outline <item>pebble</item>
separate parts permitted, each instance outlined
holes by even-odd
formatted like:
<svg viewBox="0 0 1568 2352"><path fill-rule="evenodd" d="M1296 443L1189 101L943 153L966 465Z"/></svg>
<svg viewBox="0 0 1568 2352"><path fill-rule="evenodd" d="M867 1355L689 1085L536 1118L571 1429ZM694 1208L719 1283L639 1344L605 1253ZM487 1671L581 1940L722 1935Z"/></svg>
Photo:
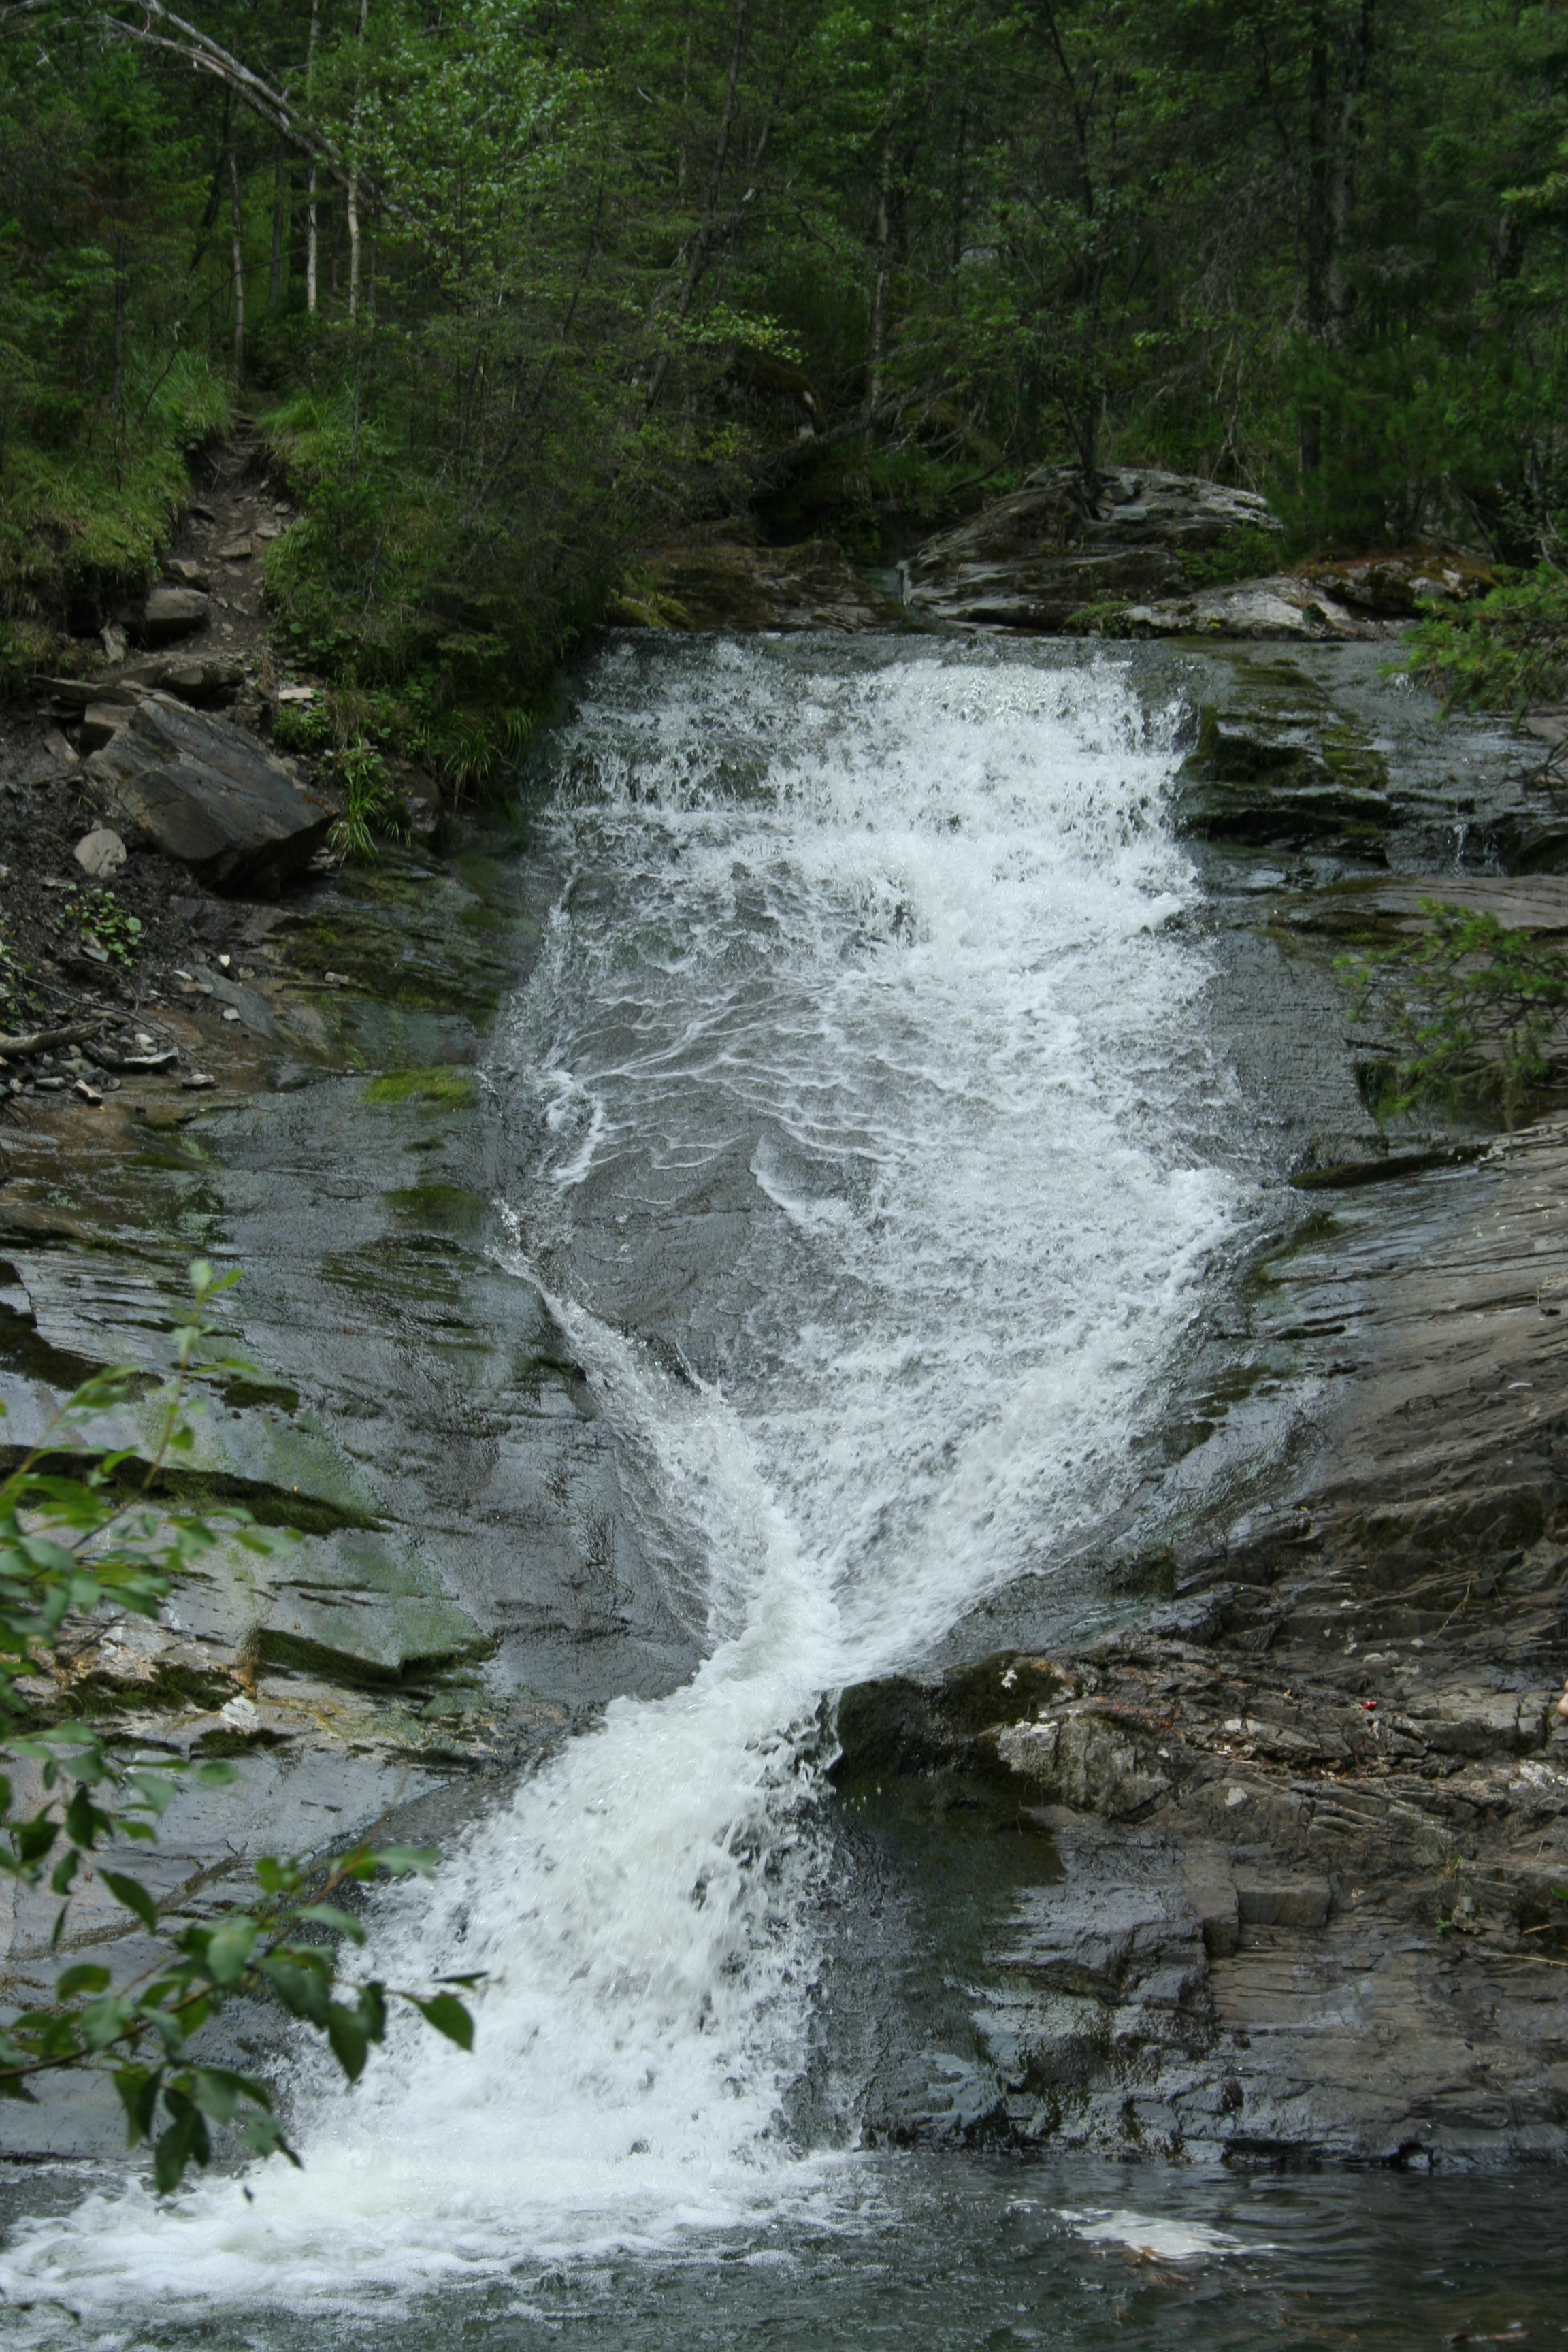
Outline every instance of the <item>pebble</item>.
<svg viewBox="0 0 1568 2352"><path fill-rule="evenodd" d="M111 828L98 826L83 836L75 845L74 856L77 862L89 877L100 878L117 871L125 864L127 854L126 845L121 835Z"/></svg>

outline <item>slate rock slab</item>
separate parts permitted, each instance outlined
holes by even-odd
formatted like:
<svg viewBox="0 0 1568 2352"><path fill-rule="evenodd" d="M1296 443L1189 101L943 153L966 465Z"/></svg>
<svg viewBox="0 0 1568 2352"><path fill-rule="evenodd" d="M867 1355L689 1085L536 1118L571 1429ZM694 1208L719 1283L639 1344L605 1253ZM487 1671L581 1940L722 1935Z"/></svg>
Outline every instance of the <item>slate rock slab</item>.
<svg viewBox="0 0 1568 2352"><path fill-rule="evenodd" d="M927 542L907 566L907 601L936 619L969 625L1058 632L1094 605L1178 598L1222 558L1244 550L1250 565L1277 543L1282 527L1262 499L1249 492L1154 469L1114 469L1100 473L1092 495L1077 467L1047 467L961 526Z"/></svg>
<svg viewBox="0 0 1568 2352"><path fill-rule="evenodd" d="M85 764L100 800L121 831L128 829L186 866L216 888L268 893L309 862L323 842L333 814L326 801L299 785L284 762L268 753L254 736L221 719L188 709L161 693L142 700L127 724Z"/></svg>
<svg viewBox="0 0 1568 2352"><path fill-rule="evenodd" d="M202 626L207 617L209 600L206 594L193 587L163 583L151 590L142 614L141 635L148 645L163 645L190 635Z"/></svg>

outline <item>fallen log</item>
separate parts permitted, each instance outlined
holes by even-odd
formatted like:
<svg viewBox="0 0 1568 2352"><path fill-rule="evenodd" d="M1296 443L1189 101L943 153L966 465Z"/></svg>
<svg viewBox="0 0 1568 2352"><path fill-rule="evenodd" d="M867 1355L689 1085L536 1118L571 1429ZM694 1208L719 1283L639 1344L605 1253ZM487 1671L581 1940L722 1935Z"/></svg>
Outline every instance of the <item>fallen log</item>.
<svg viewBox="0 0 1568 2352"><path fill-rule="evenodd" d="M104 1025L103 1018L91 1022L11 1035L0 1034L0 1060L18 1058L84 1041L96 1034Z"/></svg>

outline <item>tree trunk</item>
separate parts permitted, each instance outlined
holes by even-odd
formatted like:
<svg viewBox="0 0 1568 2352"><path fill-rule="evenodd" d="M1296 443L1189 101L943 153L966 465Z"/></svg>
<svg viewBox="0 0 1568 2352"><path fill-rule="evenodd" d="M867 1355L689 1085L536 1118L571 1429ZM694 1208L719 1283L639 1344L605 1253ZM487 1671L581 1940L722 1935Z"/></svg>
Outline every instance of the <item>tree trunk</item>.
<svg viewBox="0 0 1568 2352"><path fill-rule="evenodd" d="M318 265L317 165L313 157L310 165L307 195L306 289L308 314L314 318L318 305ZM306 105L310 107L320 21L320 0L311 0L306 74Z"/></svg>
<svg viewBox="0 0 1568 2352"><path fill-rule="evenodd" d="M115 243L115 262L111 402L116 422L116 451L117 488L123 491L126 436L123 362L126 289L124 257L125 240L123 229L117 229Z"/></svg>
<svg viewBox="0 0 1568 2352"><path fill-rule="evenodd" d="M1321 345L1327 327L1331 236L1329 125L1329 42L1326 20L1321 11L1313 13L1309 68L1308 117L1308 204L1306 246L1306 318L1309 335L1313 343ZM1310 401L1303 407L1300 425L1300 464L1303 476L1317 472L1321 464L1321 410Z"/></svg>
<svg viewBox="0 0 1568 2352"><path fill-rule="evenodd" d="M236 149L231 140L227 153L227 166L230 187L232 248L234 331L234 361L237 389L243 385L245 352L245 301L242 202Z"/></svg>
<svg viewBox="0 0 1568 2352"><path fill-rule="evenodd" d="M117 417L122 418L124 407L123 362L125 302L124 236L122 229L117 229L115 242L111 406Z"/></svg>
<svg viewBox="0 0 1568 2352"><path fill-rule="evenodd" d="M876 210L877 267L873 295L868 372L868 406L873 412L879 406L882 396L887 300L890 279L891 231L889 201L892 163L892 128L890 119L883 137Z"/></svg>
<svg viewBox="0 0 1568 2352"><path fill-rule="evenodd" d="M748 0L737 0L727 85L708 201L701 225L693 241L676 308L676 325L684 324L696 288L707 268L715 234L735 110ZM668 346L656 362L646 399L645 416L653 413L668 371L670 355Z"/></svg>
<svg viewBox="0 0 1568 2352"><path fill-rule="evenodd" d="M1372 45L1373 0L1363 0L1358 20L1346 43L1342 61L1340 117L1331 178L1326 331L1329 342L1337 349L1342 342L1356 296L1346 269L1352 248L1356 164L1362 134L1366 78Z"/></svg>
<svg viewBox="0 0 1568 2352"><path fill-rule="evenodd" d="M360 55L355 70L355 92L351 122L350 169L347 188L347 221L350 250L349 315L352 321L358 316L361 283L362 245L359 209L359 165L357 140L361 111L361 93L363 71L363 51L367 22L368 0L361 0L358 32Z"/></svg>
<svg viewBox="0 0 1568 2352"><path fill-rule="evenodd" d="M286 144L280 137L275 148L275 175L272 233L268 281L268 301L276 309L281 297L286 210Z"/></svg>

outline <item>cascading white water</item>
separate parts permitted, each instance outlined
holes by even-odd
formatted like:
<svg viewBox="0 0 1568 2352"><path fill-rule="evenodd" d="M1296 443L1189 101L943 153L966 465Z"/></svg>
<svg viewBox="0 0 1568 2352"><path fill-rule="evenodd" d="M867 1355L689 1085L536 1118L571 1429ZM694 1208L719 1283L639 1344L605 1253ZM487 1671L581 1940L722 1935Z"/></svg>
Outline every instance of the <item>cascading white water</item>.
<svg viewBox="0 0 1568 2352"><path fill-rule="evenodd" d="M405 2034L350 2100L323 2092L306 2118L306 2170L201 2187L164 2214L133 2193L23 2232L0 2266L8 2294L67 2289L75 2305L140 2293L262 2303L487 2273L512 2260L650 2243L831 2197L847 2158L795 2145L778 2115L804 2048L816 1948L818 1701L826 1691L913 1660L958 1617L1116 1501L1127 1452L1233 1214L1229 1183L1183 1140L1205 1077L1188 1032L1205 963L1173 917L1195 884L1159 812L1174 715L1146 714L1117 663L1046 648L796 643L618 648L603 657L559 746L553 850L571 876L537 971L501 1027L493 1072L521 1150L505 1205L518 1263L546 1286L622 1445L642 1456L686 1579L668 1597L703 1633L706 1660L689 1685L658 1702L620 1701L448 1859L436 1889L387 1901L374 1959L395 1982L457 1968L489 1969L474 2059ZM685 1281L700 1381L679 1379L618 1320L638 1321L621 1268L711 1171L725 1171L728 1242Z"/></svg>

